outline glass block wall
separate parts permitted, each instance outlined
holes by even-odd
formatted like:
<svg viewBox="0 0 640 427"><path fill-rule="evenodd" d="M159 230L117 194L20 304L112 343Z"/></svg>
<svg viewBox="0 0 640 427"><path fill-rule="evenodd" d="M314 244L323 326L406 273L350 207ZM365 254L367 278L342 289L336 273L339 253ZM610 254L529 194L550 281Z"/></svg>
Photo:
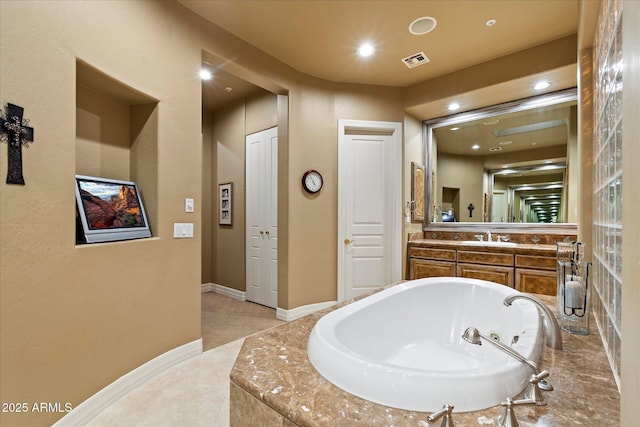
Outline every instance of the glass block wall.
<svg viewBox="0 0 640 427"><path fill-rule="evenodd" d="M623 181L622 164L622 77L623 69L622 46L622 0L606 0L602 2L594 46L594 172L594 187L593 204L594 208L593 243L593 286L591 294L592 305L597 325L603 340L618 386L620 377L622 260L622 185Z"/></svg>

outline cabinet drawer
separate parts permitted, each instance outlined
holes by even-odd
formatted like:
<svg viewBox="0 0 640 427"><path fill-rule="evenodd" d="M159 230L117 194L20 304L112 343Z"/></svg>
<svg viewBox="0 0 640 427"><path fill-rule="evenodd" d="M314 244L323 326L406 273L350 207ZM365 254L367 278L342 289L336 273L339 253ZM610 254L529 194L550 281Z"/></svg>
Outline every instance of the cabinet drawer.
<svg viewBox="0 0 640 427"><path fill-rule="evenodd" d="M516 254L515 257L515 266L520 267L533 269L556 270L556 265L557 261L555 257L551 257L528 255L520 255Z"/></svg>
<svg viewBox="0 0 640 427"><path fill-rule="evenodd" d="M410 280L431 277L451 277L455 276L455 263L451 262L437 261L431 261L412 258L410 261Z"/></svg>
<svg viewBox="0 0 640 427"><path fill-rule="evenodd" d="M460 250L458 253L457 261L465 263L486 264L490 265L513 266L514 264L514 254L490 253L486 252L464 251Z"/></svg>
<svg viewBox="0 0 640 427"><path fill-rule="evenodd" d="M457 277L471 278L490 281L505 285L510 287L514 287L514 269L511 267L489 266L490 265L471 264L457 263Z"/></svg>
<svg viewBox="0 0 640 427"><path fill-rule="evenodd" d="M456 261L456 251L447 249L428 248L414 247L409 248L409 257L430 259L448 261Z"/></svg>
<svg viewBox="0 0 640 427"><path fill-rule="evenodd" d="M517 268L515 270L515 289L522 292L549 295L555 296L557 292L557 280L555 271L536 270Z"/></svg>

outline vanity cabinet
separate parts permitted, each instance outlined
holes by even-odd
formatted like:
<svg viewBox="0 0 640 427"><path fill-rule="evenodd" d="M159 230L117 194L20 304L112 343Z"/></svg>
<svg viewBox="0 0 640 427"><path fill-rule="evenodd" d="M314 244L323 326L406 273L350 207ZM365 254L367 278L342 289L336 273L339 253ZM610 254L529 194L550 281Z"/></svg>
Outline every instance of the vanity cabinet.
<svg viewBox="0 0 640 427"><path fill-rule="evenodd" d="M523 292L551 295L556 295L556 266L555 247L548 245L519 245L515 247L507 247L489 246L480 248L453 241L433 241L423 240L422 243L409 242L408 251L408 279L414 279L430 277L456 277L471 278L496 282Z"/></svg>
<svg viewBox="0 0 640 427"><path fill-rule="evenodd" d="M409 275L410 279L433 277L456 276L456 250L433 248L410 247L409 250Z"/></svg>
<svg viewBox="0 0 640 427"><path fill-rule="evenodd" d="M490 281L502 284L510 287L514 287L514 281L513 268L509 267L498 267L487 265L458 263L456 277L470 278Z"/></svg>
<svg viewBox="0 0 640 427"><path fill-rule="evenodd" d="M502 284L510 287L514 287L514 274L513 270L514 258L513 254L458 250L457 253L458 257L457 272L456 276L460 277L486 280Z"/></svg>
<svg viewBox="0 0 640 427"><path fill-rule="evenodd" d="M550 295L556 295L557 288L556 275L556 257L528 255L515 255L515 289L522 292Z"/></svg>

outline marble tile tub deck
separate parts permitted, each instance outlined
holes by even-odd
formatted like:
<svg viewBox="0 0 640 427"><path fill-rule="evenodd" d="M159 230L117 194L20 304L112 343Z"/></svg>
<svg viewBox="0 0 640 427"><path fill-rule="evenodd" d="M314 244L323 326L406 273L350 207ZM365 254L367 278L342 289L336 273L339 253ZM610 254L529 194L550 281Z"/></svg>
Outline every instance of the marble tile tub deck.
<svg viewBox="0 0 640 427"><path fill-rule="evenodd" d="M402 410L375 404L347 393L324 379L310 364L306 351L308 338L312 328L321 316L339 307L335 306L247 338L242 347L230 375L230 406L231 426L259 425L264 426L419 426L426 427L428 413ZM554 392L543 392L548 406L525 405L514 407L520 426L558 427L619 425L619 393L596 327L592 320L590 334L585 336L571 335L563 331L564 350L555 350L545 347L539 366L550 372L549 380L555 388ZM496 425L495 420L502 412L502 408L497 406L485 410L463 413L454 413L453 419L457 426ZM555 297L541 296L550 307L555 307Z"/></svg>

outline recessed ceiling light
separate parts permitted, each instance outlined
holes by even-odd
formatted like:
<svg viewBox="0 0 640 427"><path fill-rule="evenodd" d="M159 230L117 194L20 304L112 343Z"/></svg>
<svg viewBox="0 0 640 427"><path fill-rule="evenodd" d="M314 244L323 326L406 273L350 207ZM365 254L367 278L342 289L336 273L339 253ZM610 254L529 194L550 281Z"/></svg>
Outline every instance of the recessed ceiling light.
<svg viewBox="0 0 640 427"><path fill-rule="evenodd" d="M486 21L485 25L489 27L491 27L495 25L497 21L494 19L488 19L490 20Z"/></svg>
<svg viewBox="0 0 640 427"><path fill-rule="evenodd" d="M494 119L492 120L485 121L484 120L483 125L487 126L494 125L498 123L499 123L499 119Z"/></svg>
<svg viewBox="0 0 640 427"><path fill-rule="evenodd" d="M209 70L205 69L201 69L199 73L200 78L203 80L209 80L212 78L212 74Z"/></svg>
<svg viewBox="0 0 640 427"><path fill-rule="evenodd" d="M460 129L459 127L454 127L450 128L450 131L456 131Z"/></svg>
<svg viewBox="0 0 640 427"><path fill-rule="evenodd" d="M508 140L509 141L500 141L499 144L503 146L512 144L512 141Z"/></svg>
<svg viewBox="0 0 640 427"><path fill-rule="evenodd" d="M551 86L550 82L546 81L540 81L535 84L534 87L535 90L542 90L547 88Z"/></svg>
<svg viewBox="0 0 640 427"><path fill-rule="evenodd" d="M453 102L449 104L448 109L450 111L454 111L459 109L460 108L460 104L456 103L457 102Z"/></svg>
<svg viewBox="0 0 640 427"><path fill-rule="evenodd" d="M409 33L416 35L423 35L429 33L435 29L437 22L435 18L427 16L425 16L417 19L412 22L409 26Z"/></svg>
<svg viewBox="0 0 640 427"><path fill-rule="evenodd" d="M357 54L361 57L367 57L371 56L375 53L375 49L373 45L369 43L363 43L357 50Z"/></svg>
<svg viewBox="0 0 640 427"><path fill-rule="evenodd" d="M476 150L480 148L481 147L477 144L474 144L471 148L474 150Z"/></svg>

